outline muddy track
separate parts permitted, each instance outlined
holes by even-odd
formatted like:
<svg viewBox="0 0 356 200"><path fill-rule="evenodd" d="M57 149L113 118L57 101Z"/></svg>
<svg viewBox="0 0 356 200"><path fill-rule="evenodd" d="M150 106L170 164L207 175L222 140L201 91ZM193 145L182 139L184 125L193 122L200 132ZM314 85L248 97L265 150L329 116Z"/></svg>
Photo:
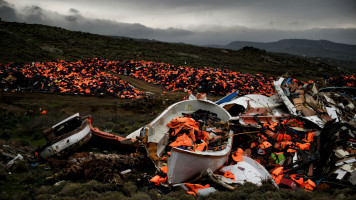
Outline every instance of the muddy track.
<svg viewBox="0 0 356 200"><path fill-rule="evenodd" d="M183 92L167 91L163 90L163 87L159 85L156 85L152 83L145 82L145 81L134 78L134 77L116 74L111 74L118 77L127 82L128 82L133 85L138 89L142 91L148 92L152 92L153 93L157 96L163 96L167 98L165 99L175 100L180 101L178 100L183 100L184 97L188 97L188 94ZM208 99L213 100L213 101L222 98L221 96L209 96Z"/></svg>
<svg viewBox="0 0 356 200"><path fill-rule="evenodd" d="M164 90L163 86L152 84L154 83L149 83L145 81L134 78L134 77L116 74L112 74L118 77L127 82L128 82L134 86L138 89L145 92L150 92L154 94L156 96L164 96L168 99L175 100L184 100L182 99L186 96L188 96L188 94L183 92L167 91Z"/></svg>
<svg viewBox="0 0 356 200"><path fill-rule="evenodd" d="M161 86L146 82L142 80L137 79L130 76L115 74L113 74L125 81L128 82L133 85L138 89L145 92L151 92L155 94L155 95L159 95L163 93L164 91L162 87L163 86Z"/></svg>

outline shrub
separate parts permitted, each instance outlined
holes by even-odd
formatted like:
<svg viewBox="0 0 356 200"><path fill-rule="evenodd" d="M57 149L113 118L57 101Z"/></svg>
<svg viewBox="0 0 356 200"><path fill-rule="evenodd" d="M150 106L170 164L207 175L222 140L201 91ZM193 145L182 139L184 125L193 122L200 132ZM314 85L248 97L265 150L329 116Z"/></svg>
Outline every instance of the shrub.
<svg viewBox="0 0 356 200"><path fill-rule="evenodd" d="M124 196L121 192L115 191L107 191L109 192L102 193L100 197L100 199L107 200L118 200L116 199L124 200L128 200L129 198Z"/></svg>
<svg viewBox="0 0 356 200"><path fill-rule="evenodd" d="M169 193L169 194L162 196L163 197L158 199L169 200L177 199L186 200L191 200L189 199L193 200L196 199L195 196L188 194L183 190L179 190L181 191L174 191ZM214 200L216 200L215 198Z"/></svg>
<svg viewBox="0 0 356 200"><path fill-rule="evenodd" d="M259 199L264 200L262 199L274 200L278 200L282 199L278 192L268 191L264 193L257 193L257 191L252 193L248 196L248 199Z"/></svg>
<svg viewBox="0 0 356 200"><path fill-rule="evenodd" d="M51 192L51 188L48 186L42 186L38 188L35 192L35 194L39 196L40 195L49 195Z"/></svg>
<svg viewBox="0 0 356 200"><path fill-rule="evenodd" d="M134 194L132 198L130 199L137 200L151 200L151 197L146 193L139 192L139 193Z"/></svg>
<svg viewBox="0 0 356 200"><path fill-rule="evenodd" d="M87 191L87 188L86 188L81 185L77 183L67 183L58 194L60 196L65 196L79 198L79 196Z"/></svg>
<svg viewBox="0 0 356 200"><path fill-rule="evenodd" d="M90 191L90 190L85 192L79 196L79 199L92 200L99 199L100 195L99 193L95 191Z"/></svg>
<svg viewBox="0 0 356 200"><path fill-rule="evenodd" d="M21 200L24 199L22 200L29 199L30 195L30 192L28 191L24 192L23 192L19 194L14 195L13 199L16 200Z"/></svg>
<svg viewBox="0 0 356 200"><path fill-rule="evenodd" d="M301 189L296 189L292 190L280 189L279 193L282 198L285 199L289 198L289 199L306 200L311 199L312 195L312 193L306 191Z"/></svg>
<svg viewBox="0 0 356 200"><path fill-rule="evenodd" d="M137 187L135 183L133 182L125 182L123 188L121 189L124 195L130 197L134 196L132 195L136 193L137 189Z"/></svg>
<svg viewBox="0 0 356 200"><path fill-rule="evenodd" d="M91 190L101 193L114 190L115 188L113 184L107 183L101 183L97 181L93 180L90 181L84 184L86 188L87 187L90 191Z"/></svg>

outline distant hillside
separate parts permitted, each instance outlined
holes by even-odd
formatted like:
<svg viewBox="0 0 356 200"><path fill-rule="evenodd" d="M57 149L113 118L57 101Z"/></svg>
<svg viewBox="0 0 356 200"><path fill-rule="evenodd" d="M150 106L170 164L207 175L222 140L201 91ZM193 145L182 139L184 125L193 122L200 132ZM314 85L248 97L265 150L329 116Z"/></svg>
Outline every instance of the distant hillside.
<svg viewBox="0 0 356 200"><path fill-rule="evenodd" d="M351 45L336 43L325 40L316 40L294 39L286 39L275 42L263 43L256 42L236 41L232 42L225 46L209 45L212 47L226 48L227 49L238 50L246 46L249 46L265 50L271 52L292 54L293 55L311 57L319 57L328 58L347 61L356 62L356 45Z"/></svg>
<svg viewBox="0 0 356 200"><path fill-rule="evenodd" d="M47 61L61 59L70 61L82 59L99 57L114 60L142 60L159 62L163 62L175 65L182 65L196 67L217 67L224 68L245 73L257 73L272 76L278 76L287 72L294 77L306 80L326 76L336 76L349 73L339 68L322 62L313 62L300 58L273 53L253 48L244 48L240 50L233 50L212 48L181 44L166 43L153 40L139 40L128 38L112 37L80 32L69 31L61 28L42 25L18 23L0 22L0 63L18 62L23 63L37 61Z"/></svg>

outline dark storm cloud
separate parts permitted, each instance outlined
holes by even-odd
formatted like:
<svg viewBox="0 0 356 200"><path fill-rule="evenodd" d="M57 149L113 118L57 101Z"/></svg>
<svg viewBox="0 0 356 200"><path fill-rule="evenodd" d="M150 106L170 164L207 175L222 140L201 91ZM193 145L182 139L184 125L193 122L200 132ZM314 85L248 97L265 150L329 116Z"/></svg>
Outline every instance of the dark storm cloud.
<svg viewBox="0 0 356 200"><path fill-rule="evenodd" d="M69 12L75 14L79 14L79 11L77 9L71 8L70 7Z"/></svg>
<svg viewBox="0 0 356 200"><path fill-rule="evenodd" d="M73 8L70 8L69 11L71 14L72 15L67 15L63 17L68 21L72 22L76 22L78 19L82 17L79 12L79 11Z"/></svg>
<svg viewBox="0 0 356 200"><path fill-rule="evenodd" d="M43 9L38 6L30 6L25 8L26 20L26 22L31 23L43 23L46 17L47 17L44 13Z"/></svg>
<svg viewBox="0 0 356 200"><path fill-rule="evenodd" d="M267 42L276 41L282 39L298 38L307 39L324 39L343 43L356 44L356 31L355 26L356 12L350 12L356 10L355 3L346 0L336 1L325 0L321 1L300 0L300 1L275 0L273 5L268 4L269 1L260 0L254 1L226 1L208 0L192 1L184 0L180 1L174 0L155 1L151 0L111 1L102 1L108 5L104 5L114 7L119 1L120 6L124 6L127 11L132 12L130 15L134 16L138 13L149 13L162 16L163 19L168 12L170 17L183 17L183 21L193 22L195 18L188 14L186 18L181 14L185 12L198 15L199 19L213 15L217 23L210 25L203 25L195 24L190 27L176 28L173 25L169 28L151 28L139 23L124 23L113 20L91 18L84 16L84 12L77 7L73 6L66 9L67 14L63 14L45 9L39 6L27 6L22 10L16 10L14 6L3 0L0 0L0 16L3 20L42 24L54 26L59 26L70 30L81 31L105 35L123 36L137 38L152 39L170 42L180 42L203 45L208 44L226 44L232 41L248 41ZM240 19L232 13L229 17L221 18L224 12L235 8L248 13L251 12L251 16L257 15L255 20L262 26L232 25L223 24L223 19L235 21ZM326 23L322 26L315 26L310 24L333 20L336 25L343 23L348 24L355 27L347 28L343 28L330 26ZM294 17L303 9L305 10L305 16ZM286 2L289 3L296 8L282 7ZM339 13L332 13L331 10L344 10L343 15ZM266 18L264 22L257 21L262 17ZM337 2L349 3L347 5ZM89 0L84 3L90 4ZM319 20L313 21L314 17ZM328 14L332 18L327 18ZM82 1L73 1L77 3ZM319 2L319 5L313 2Z"/></svg>
<svg viewBox="0 0 356 200"><path fill-rule="evenodd" d="M19 19L15 11L15 10L12 5L11 5L7 2L3 0L0 0L0 18L5 21L9 21L13 22L14 21L18 21Z"/></svg>
<svg viewBox="0 0 356 200"><path fill-rule="evenodd" d="M67 24L65 28L69 29L94 33L105 35L110 35L131 37L135 38L154 39L158 40L171 41L170 39L179 37L180 38L191 35L193 32L177 29L172 28L164 29L153 29L145 26L141 24L137 24L119 23L114 21L98 19L91 19L81 18L77 21L72 23Z"/></svg>
<svg viewBox="0 0 356 200"><path fill-rule="evenodd" d="M64 17L66 20L74 22L78 20L78 16L74 15L67 15L69 16L64 16Z"/></svg>

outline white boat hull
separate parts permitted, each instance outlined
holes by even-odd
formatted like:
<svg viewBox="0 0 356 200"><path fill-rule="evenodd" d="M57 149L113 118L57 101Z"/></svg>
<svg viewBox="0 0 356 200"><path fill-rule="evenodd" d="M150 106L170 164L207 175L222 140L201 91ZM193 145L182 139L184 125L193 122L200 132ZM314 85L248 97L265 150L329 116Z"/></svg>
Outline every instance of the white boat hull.
<svg viewBox="0 0 356 200"><path fill-rule="evenodd" d="M215 171L221 167L227 160L231 150L232 138L230 136L227 147L223 150L214 152L193 152L176 148L173 148L168 163L168 169L167 174L169 183L174 184L183 182L193 177L198 176L203 172L204 174L209 167L213 171Z"/></svg>
<svg viewBox="0 0 356 200"><path fill-rule="evenodd" d="M200 174L201 172L205 172L208 167L215 171L223 165L228 157L231 150L232 141L232 137L229 137L226 147L222 150L218 151L214 151L194 152L177 148L173 148L168 163L168 169L167 174L168 178L168 182L173 184L182 182ZM167 144L168 146L169 128L167 125L171 120L181 116L184 113L191 113L200 109L209 111L217 114L217 115L222 121L227 122L231 117L228 112L211 101L199 100L188 100L179 102L170 106L146 127L148 135L148 142L157 143L157 155L158 157L162 156L164 150ZM230 134L232 134L231 130Z"/></svg>
<svg viewBox="0 0 356 200"><path fill-rule="evenodd" d="M215 113L222 121L227 122L230 120L231 116L226 110L211 101L203 100L187 100L178 102L170 106L165 110L148 125L137 130L126 137L129 138L135 138L138 136L143 136L147 133L147 144L156 144L157 148L154 156L150 151L151 158L155 161L163 155L165 149L168 144L169 136L169 128L167 125L171 120L182 116L183 113L192 113L200 109L209 111ZM224 149L219 151L207 151L199 152L201 151L194 152L177 148L172 148L172 153L168 161L168 171L167 169L168 182L174 184L183 182L206 171L209 168L216 170L220 168L225 162L230 154L232 142L232 137L229 137ZM232 135L232 130L229 134Z"/></svg>
<svg viewBox="0 0 356 200"><path fill-rule="evenodd" d="M277 188L278 186L270 174L264 167L254 160L246 156L243 156L243 160L242 161L235 164L236 165L231 165L223 167L223 168L219 171L224 172L228 171L234 174L235 178L235 180L230 179L232 178L227 178L222 175L214 174L212 174L211 178L215 179L217 183L222 184L220 185L225 186L227 184L244 184L248 182L261 186L263 182L263 181L268 180L272 181L273 186L274 184Z"/></svg>
<svg viewBox="0 0 356 200"><path fill-rule="evenodd" d="M156 148L149 149L150 155L157 165L159 159L163 154L165 149L168 144L169 136L169 127L166 125L172 120L183 115L183 113L192 113L200 109L209 111L216 114L222 121L227 122L230 120L231 116L226 110L211 101L203 100L187 100L178 102L170 106L150 123L146 126L128 135L127 138L135 138L138 136L143 136L147 133L147 142L149 146L153 144ZM177 148L172 148L172 153L168 161L168 171L167 169L168 182L173 184L180 183L204 172L209 168L216 170L224 164L230 154L232 142L232 137L229 137L224 149L219 151L207 151L199 152L201 151L194 152ZM232 135L232 130L229 134ZM155 150L157 152L151 152Z"/></svg>
<svg viewBox="0 0 356 200"><path fill-rule="evenodd" d="M61 140L53 144L46 147L40 154L41 157L45 159L60 153L65 150L78 143L84 139L91 136L91 133L89 125L86 125L84 129L75 134Z"/></svg>

